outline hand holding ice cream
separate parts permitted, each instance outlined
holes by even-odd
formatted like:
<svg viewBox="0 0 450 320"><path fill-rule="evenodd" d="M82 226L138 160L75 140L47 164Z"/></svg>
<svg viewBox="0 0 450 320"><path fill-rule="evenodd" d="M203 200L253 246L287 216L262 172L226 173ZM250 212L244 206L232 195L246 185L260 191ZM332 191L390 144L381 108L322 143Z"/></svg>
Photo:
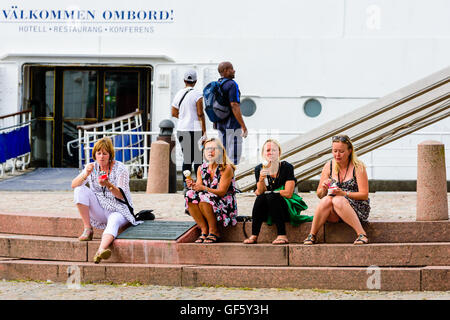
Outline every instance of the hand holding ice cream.
<svg viewBox="0 0 450 320"><path fill-rule="evenodd" d="M188 188L191 188L192 184L194 183L192 178L191 175L191 171L189 170L185 170L184 169L183 174L186 180L186 184Z"/></svg>

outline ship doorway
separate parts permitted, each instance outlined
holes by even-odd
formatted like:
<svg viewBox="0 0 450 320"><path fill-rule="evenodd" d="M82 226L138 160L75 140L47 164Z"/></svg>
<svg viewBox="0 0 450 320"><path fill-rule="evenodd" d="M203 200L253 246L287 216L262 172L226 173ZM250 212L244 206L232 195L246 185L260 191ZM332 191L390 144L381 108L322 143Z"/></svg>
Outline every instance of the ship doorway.
<svg viewBox="0 0 450 320"><path fill-rule="evenodd" d="M78 144L70 143L78 138L77 126L95 123L108 120L137 110L142 110L144 130L148 130L150 123L150 87L152 70L151 66L129 67L94 66L79 67L65 66L27 66L25 70L29 78L29 91L28 107L32 109L32 115L35 120L32 124L32 166L39 167L78 167L78 148L70 148Z"/></svg>

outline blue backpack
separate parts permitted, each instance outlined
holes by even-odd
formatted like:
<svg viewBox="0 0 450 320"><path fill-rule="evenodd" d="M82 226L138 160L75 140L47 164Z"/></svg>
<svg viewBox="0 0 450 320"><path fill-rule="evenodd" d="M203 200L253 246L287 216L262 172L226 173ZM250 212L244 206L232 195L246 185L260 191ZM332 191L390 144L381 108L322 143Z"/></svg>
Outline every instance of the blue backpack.
<svg viewBox="0 0 450 320"><path fill-rule="evenodd" d="M210 121L214 123L223 121L229 117L231 113L231 108L226 104L228 104L223 94L221 86L230 79L226 79L221 82L217 81L213 81L206 86L203 91L203 95L205 107L205 111Z"/></svg>

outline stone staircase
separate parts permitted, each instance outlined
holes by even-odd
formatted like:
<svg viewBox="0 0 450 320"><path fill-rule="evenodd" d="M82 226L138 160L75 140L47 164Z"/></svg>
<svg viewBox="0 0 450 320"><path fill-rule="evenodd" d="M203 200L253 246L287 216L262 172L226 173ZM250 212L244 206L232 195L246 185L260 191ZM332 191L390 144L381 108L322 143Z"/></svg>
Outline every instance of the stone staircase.
<svg viewBox="0 0 450 320"><path fill-rule="evenodd" d="M270 243L276 236L275 226L263 225L258 245L242 245L244 237L242 224L221 231L222 241L216 244L193 244L200 232L195 226L176 241L148 240L131 240L117 239L112 246L113 254L111 258L97 265L91 262L100 242L101 230L95 230L93 242L79 242L77 238L83 228L79 218L47 216L42 214L0 214L0 279L26 279L61 282L68 281L68 272L78 267L81 282L111 282L115 283L138 282L145 284L181 286L206 286L304 288L362 290L376 289L385 290L450 290L450 221L422 222L372 222L365 227L371 243L363 246L356 246L352 244L356 236L350 227L342 223L325 225L318 234L319 244L305 247L302 242L309 232L310 222L294 228L287 223L287 232L291 244L274 246ZM247 222L245 226L247 234L251 234L251 223ZM378 282L372 282L374 276L378 277ZM374 287L371 283L380 284Z"/></svg>

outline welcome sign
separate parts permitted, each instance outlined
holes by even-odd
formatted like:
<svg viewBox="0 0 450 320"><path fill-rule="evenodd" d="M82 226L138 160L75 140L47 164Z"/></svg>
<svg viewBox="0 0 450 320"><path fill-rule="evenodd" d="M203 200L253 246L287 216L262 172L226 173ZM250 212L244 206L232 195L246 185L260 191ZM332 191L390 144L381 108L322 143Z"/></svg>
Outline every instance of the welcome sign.
<svg viewBox="0 0 450 320"><path fill-rule="evenodd" d="M17 5L0 8L0 23L9 23L18 24L18 32L34 32L43 33L47 32L60 33L101 33L105 32L118 33L154 33L153 23L173 23L175 20L175 14L174 9L158 9L136 8L122 9L106 8L102 9L94 8L82 8L74 6L63 8L23 8Z"/></svg>

